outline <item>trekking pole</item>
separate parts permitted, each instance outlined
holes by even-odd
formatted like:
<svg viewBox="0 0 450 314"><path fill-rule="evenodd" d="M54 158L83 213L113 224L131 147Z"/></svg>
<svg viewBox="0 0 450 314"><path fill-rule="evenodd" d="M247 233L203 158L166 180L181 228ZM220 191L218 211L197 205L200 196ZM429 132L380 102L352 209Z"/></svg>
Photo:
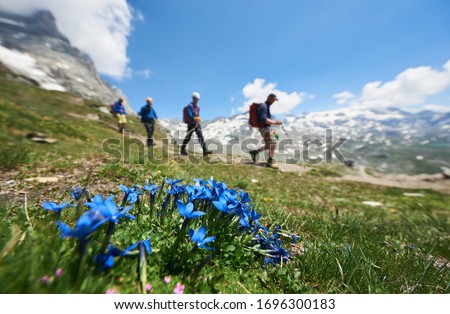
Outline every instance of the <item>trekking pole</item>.
<svg viewBox="0 0 450 314"><path fill-rule="evenodd" d="M190 135L193 131L194 132L197 127L198 124L196 124L194 128L188 132L187 131L186 136Z"/></svg>
<svg viewBox="0 0 450 314"><path fill-rule="evenodd" d="M285 129L283 125L281 125L282 130L283 130L287 137L289 137L289 135Z"/></svg>

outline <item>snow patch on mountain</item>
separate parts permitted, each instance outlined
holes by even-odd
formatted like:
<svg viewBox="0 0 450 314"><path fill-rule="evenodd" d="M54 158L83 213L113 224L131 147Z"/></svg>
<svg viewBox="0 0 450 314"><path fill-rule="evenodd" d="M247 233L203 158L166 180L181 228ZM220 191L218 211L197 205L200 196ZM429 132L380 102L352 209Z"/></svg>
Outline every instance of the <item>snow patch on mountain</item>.
<svg viewBox="0 0 450 314"><path fill-rule="evenodd" d="M26 53L22 53L18 51L8 49L4 47L0 46L0 60L8 67L13 71L19 74L30 78L38 83L43 89L52 90L63 91L67 91L64 87L58 84L56 80L49 76L45 72L38 68L36 60L33 57Z"/></svg>

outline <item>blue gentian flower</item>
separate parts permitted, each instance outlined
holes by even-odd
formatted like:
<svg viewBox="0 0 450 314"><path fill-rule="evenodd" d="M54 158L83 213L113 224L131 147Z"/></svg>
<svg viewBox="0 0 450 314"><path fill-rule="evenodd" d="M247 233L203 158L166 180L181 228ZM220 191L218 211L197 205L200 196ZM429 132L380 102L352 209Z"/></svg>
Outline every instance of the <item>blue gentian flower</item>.
<svg viewBox="0 0 450 314"><path fill-rule="evenodd" d="M88 211L79 218L74 229L72 229L68 226L62 222L58 221L57 223L63 237L67 237L78 238L81 240L83 240L89 235L93 232L104 223L108 220L103 217L99 212Z"/></svg>
<svg viewBox="0 0 450 314"><path fill-rule="evenodd" d="M276 232L271 236L267 233L257 235L256 239L259 243L261 250L260 252L264 254L266 258L266 264L269 258L271 263L278 263L285 262L289 259L289 255L288 251L281 247L281 239L280 241L279 236Z"/></svg>
<svg viewBox="0 0 450 314"><path fill-rule="evenodd" d="M206 228L205 226L201 226L198 230L189 229L189 235L191 239L192 242L196 243L196 247L203 248L209 250L215 250L212 248L205 245L215 240L216 236L213 236L205 238L206 236Z"/></svg>
<svg viewBox="0 0 450 314"><path fill-rule="evenodd" d="M207 200L212 200L213 198L212 191L209 187L205 186L203 190L203 192L201 196L198 198L202 199Z"/></svg>
<svg viewBox="0 0 450 314"><path fill-rule="evenodd" d="M141 241L138 242L131 245L124 250L124 254L122 255L129 255L131 251L135 250L140 244L144 246L147 253L148 254L150 254L152 250L150 242L150 237L149 239Z"/></svg>
<svg viewBox="0 0 450 314"><path fill-rule="evenodd" d="M291 238L291 243L296 243L300 238L300 236L298 236L295 234L292 233L290 234Z"/></svg>
<svg viewBox="0 0 450 314"><path fill-rule="evenodd" d="M69 206L70 206L68 202L65 202L59 205L53 202L43 202L42 205L43 209L49 210L54 212L59 215L62 210Z"/></svg>
<svg viewBox="0 0 450 314"><path fill-rule="evenodd" d="M186 188L186 192L188 195L189 202L190 201L194 201L197 199L201 198L205 188L203 186L197 185L193 185L195 186L189 186Z"/></svg>
<svg viewBox="0 0 450 314"><path fill-rule="evenodd" d="M223 182L216 182L215 180L211 179L207 181L215 195L213 196L217 197L227 190L227 187L225 183Z"/></svg>
<svg viewBox="0 0 450 314"><path fill-rule="evenodd" d="M96 195L93 200L93 202L89 202L84 205L88 206L92 211L96 211L100 212L103 217L108 219L111 223L117 223L120 218L128 218L134 220L135 218L134 216L126 214L133 206L129 206L121 211L122 207L118 207L116 203L113 200L114 196L110 196L103 201L101 195Z"/></svg>
<svg viewBox="0 0 450 314"><path fill-rule="evenodd" d="M241 227L244 227L242 228L246 229L251 227L251 225L246 215L245 215L239 220Z"/></svg>
<svg viewBox="0 0 450 314"><path fill-rule="evenodd" d="M249 193L247 193L242 190L240 190L240 194L241 202L245 204L246 203L251 203L251 199L249 197Z"/></svg>
<svg viewBox="0 0 450 314"><path fill-rule="evenodd" d="M148 191L150 194L151 195L155 195L158 190L159 190L160 186L157 186L152 183L149 186L145 185L144 186L144 190Z"/></svg>
<svg viewBox="0 0 450 314"><path fill-rule="evenodd" d="M224 193L219 197L218 201L213 201L213 203L217 209L223 212L228 213L232 213L233 209L238 205L232 198L231 201L229 197L229 193Z"/></svg>
<svg viewBox="0 0 450 314"><path fill-rule="evenodd" d="M166 192L167 194L178 195L179 195L185 192L186 188L187 185L170 185L168 190Z"/></svg>
<svg viewBox="0 0 450 314"><path fill-rule="evenodd" d="M178 210L181 216L182 216L186 219L192 219L197 218L201 216L205 215L205 212L199 211L194 211L194 206L191 202L186 205L185 206L181 200L178 200L177 203Z"/></svg>
<svg viewBox="0 0 450 314"><path fill-rule="evenodd" d="M83 194L83 189L78 185L79 186L75 189L76 188L72 188L71 193L72 198L73 198L77 201L79 201L81 198Z"/></svg>
<svg viewBox="0 0 450 314"><path fill-rule="evenodd" d="M102 215L110 221L110 222L117 223L119 219L123 218L127 218L135 221L135 217L132 215L127 214L127 212L134 206L129 206L122 210L123 211L118 211L123 207L117 207L116 203L111 201L105 201L105 207L103 207L101 211Z"/></svg>
<svg viewBox="0 0 450 314"><path fill-rule="evenodd" d="M257 215L256 210L253 210L249 212L250 223L255 222L257 222L260 217L262 217L262 214L258 214Z"/></svg>
<svg viewBox="0 0 450 314"><path fill-rule="evenodd" d="M200 178L194 178L194 182L195 181L197 186L206 186L206 183Z"/></svg>
<svg viewBox="0 0 450 314"><path fill-rule="evenodd" d="M123 256L126 254L122 251L114 247L110 244L108 248L108 249L107 253L103 253L96 256L95 259L95 263L100 264L101 264L100 269L100 271L103 271L109 269L113 267L115 261L114 258L119 256Z"/></svg>
<svg viewBox="0 0 450 314"><path fill-rule="evenodd" d="M132 204L136 202L138 200L138 196L142 194L137 190L137 186L136 185L130 188L128 188L124 185L121 184L119 187L125 194L126 195L126 199Z"/></svg>
<svg viewBox="0 0 450 314"><path fill-rule="evenodd" d="M167 178L165 178L165 182L171 186L173 186L184 180L181 179L177 179L171 180Z"/></svg>
<svg viewBox="0 0 450 314"><path fill-rule="evenodd" d="M111 196L107 197L104 201L101 195L96 195L92 200L92 202L86 202L85 205L89 207L91 210L95 211L99 211L105 206L104 202L108 201L112 201L114 197L115 196Z"/></svg>

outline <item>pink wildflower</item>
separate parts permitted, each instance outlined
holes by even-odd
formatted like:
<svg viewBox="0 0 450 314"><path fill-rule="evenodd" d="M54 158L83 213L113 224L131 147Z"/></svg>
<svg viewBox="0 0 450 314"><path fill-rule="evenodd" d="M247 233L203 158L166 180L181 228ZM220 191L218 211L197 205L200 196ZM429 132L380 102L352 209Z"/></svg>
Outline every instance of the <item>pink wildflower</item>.
<svg viewBox="0 0 450 314"><path fill-rule="evenodd" d="M170 276L166 276L164 277L164 281L166 284L170 283L171 279Z"/></svg>
<svg viewBox="0 0 450 314"><path fill-rule="evenodd" d="M113 288L109 288L106 292L106 294L117 294L117 291Z"/></svg>
<svg viewBox="0 0 450 314"><path fill-rule="evenodd" d="M58 268L55 273L56 278L57 277L60 277L62 274L62 268Z"/></svg>
<svg viewBox="0 0 450 314"><path fill-rule="evenodd" d="M178 282L176 286L173 291L175 295L176 294L183 294L184 292L185 286Z"/></svg>
<svg viewBox="0 0 450 314"><path fill-rule="evenodd" d="M149 292L152 290L152 285L150 284L146 284L146 291Z"/></svg>
<svg viewBox="0 0 450 314"><path fill-rule="evenodd" d="M45 276L41 277L40 281L42 284L46 284L49 283L50 279L51 278L47 275L43 275Z"/></svg>

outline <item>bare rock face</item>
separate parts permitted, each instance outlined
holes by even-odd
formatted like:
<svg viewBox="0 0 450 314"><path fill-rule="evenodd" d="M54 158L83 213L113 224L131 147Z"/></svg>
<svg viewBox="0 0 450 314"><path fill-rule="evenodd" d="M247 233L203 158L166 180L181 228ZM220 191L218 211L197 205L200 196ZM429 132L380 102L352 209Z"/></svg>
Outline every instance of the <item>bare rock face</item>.
<svg viewBox="0 0 450 314"><path fill-rule="evenodd" d="M101 102L105 104L110 104L119 98L123 98L128 113L135 114L122 91L103 80L98 74L91 58L86 54L71 45L68 39L58 31L53 15L47 11L40 11L31 16L21 16L0 12L0 61L14 72L45 89L65 91L74 93L88 99Z"/></svg>

